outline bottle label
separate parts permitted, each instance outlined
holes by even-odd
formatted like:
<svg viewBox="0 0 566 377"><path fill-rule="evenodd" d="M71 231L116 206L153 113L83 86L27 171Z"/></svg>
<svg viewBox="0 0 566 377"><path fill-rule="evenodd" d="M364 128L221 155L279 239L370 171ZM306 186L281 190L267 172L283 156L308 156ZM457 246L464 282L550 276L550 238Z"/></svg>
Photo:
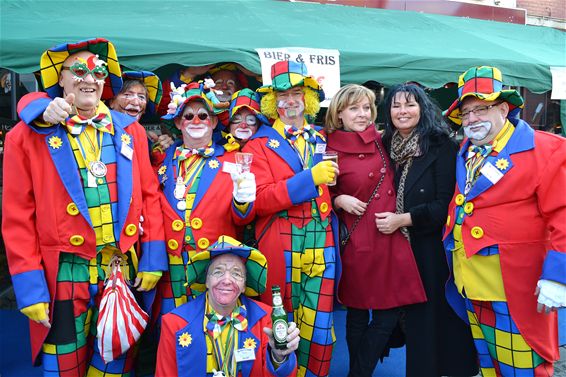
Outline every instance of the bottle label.
<svg viewBox="0 0 566 377"><path fill-rule="evenodd" d="M281 296L277 295L274 295L273 298L273 306L280 306L282 305L282 301Z"/></svg>
<svg viewBox="0 0 566 377"><path fill-rule="evenodd" d="M287 333L288 325L286 321L281 319L277 319L273 324L273 331L274 339L278 342L286 342Z"/></svg>

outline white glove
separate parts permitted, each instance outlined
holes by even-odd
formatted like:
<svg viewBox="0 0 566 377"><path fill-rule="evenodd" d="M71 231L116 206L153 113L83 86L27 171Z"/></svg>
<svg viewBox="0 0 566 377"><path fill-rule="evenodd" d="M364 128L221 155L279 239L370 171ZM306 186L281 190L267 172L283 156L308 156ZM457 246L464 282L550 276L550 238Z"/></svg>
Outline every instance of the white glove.
<svg viewBox="0 0 566 377"><path fill-rule="evenodd" d="M64 98L58 97L51 101L42 115L44 121L53 124L57 124L63 122L72 112L72 106L74 102L75 96L71 93Z"/></svg>
<svg viewBox="0 0 566 377"><path fill-rule="evenodd" d="M250 203L256 200L256 187L255 176L253 173L249 172L242 173L232 172L231 176L233 183L233 196L236 201L240 203Z"/></svg>
<svg viewBox="0 0 566 377"><path fill-rule="evenodd" d="M566 307L566 285L561 284L550 280L540 279L537 284L537 288L534 294L538 294L537 305L537 311L541 312L544 310L548 313L552 310L562 307Z"/></svg>

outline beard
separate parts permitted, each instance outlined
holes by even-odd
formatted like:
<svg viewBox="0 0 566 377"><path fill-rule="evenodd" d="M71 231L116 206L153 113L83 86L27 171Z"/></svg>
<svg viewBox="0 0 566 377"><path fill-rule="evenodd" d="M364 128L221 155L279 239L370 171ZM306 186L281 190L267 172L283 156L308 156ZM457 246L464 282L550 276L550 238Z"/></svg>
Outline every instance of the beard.
<svg viewBox="0 0 566 377"><path fill-rule="evenodd" d="M492 127L492 123L488 121L480 122L470 125L464 127L464 133L469 139L479 141L485 139L488 135ZM478 128L480 129L476 131L472 131L472 128Z"/></svg>

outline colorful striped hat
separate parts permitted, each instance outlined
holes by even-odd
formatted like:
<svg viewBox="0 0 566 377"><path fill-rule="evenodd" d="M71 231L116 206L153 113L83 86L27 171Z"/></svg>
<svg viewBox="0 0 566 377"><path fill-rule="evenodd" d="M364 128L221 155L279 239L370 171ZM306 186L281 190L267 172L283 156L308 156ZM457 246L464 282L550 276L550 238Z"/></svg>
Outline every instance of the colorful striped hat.
<svg viewBox="0 0 566 377"><path fill-rule="evenodd" d="M124 81L131 80L137 80L142 81L148 92L148 100L147 109L150 114L155 114L156 109L157 109L162 98L163 93L161 81L157 75L152 72L146 71L123 71L122 77Z"/></svg>
<svg viewBox="0 0 566 377"><path fill-rule="evenodd" d="M243 107L247 108L254 113L260 122L267 124L268 122L267 118L261 113L260 108L259 95L255 92L248 88L245 88L241 90L236 92L232 96L229 111L229 120L231 120L236 113Z"/></svg>
<svg viewBox="0 0 566 377"><path fill-rule="evenodd" d="M166 120L172 120L181 115L183 112L185 106L188 102L197 100L203 103L210 114L214 114L214 107L212 102L206 95L203 90L203 86L197 82L192 82L185 86L185 90L181 97L182 102L178 103L175 114L167 114L161 117L161 119ZM173 97L171 101L177 100Z"/></svg>
<svg viewBox="0 0 566 377"><path fill-rule="evenodd" d="M266 85L257 89L257 92L262 93L266 93L274 91L284 91L297 86L309 87L317 92L319 96L319 101L323 101L325 97L324 92L318 82L313 77L308 75L306 66L303 62L285 61L280 61L273 64L271 68L271 77L272 81L271 85Z"/></svg>
<svg viewBox="0 0 566 377"><path fill-rule="evenodd" d="M465 98L472 96L485 101L494 101L499 98L509 104L509 112L508 117L514 117L524 105L524 101L518 91L514 90L503 90L503 83L501 71L497 68L488 66L481 66L471 68L459 76L458 89L458 97L447 110L442 113L456 124L461 124L462 120L459 118L460 110L460 105Z"/></svg>
<svg viewBox="0 0 566 377"><path fill-rule="evenodd" d="M89 51L98 56L99 59L107 63L107 67L109 74L105 81L101 99L105 100L113 98L121 90L122 84L121 70L113 44L105 39L101 38L96 38L73 43L61 44L45 51L42 55L40 61L40 75L44 89L51 98L62 97L63 91L59 84L59 78L64 61L71 55L80 51Z"/></svg>
<svg viewBox="0 0 566 377"><path fill-rule="evenodd" d="M219 237L218 241L211 245L207 250L197 253L189 258L186 269L187 282L193 291L200 292L206 291L206 279L208 268L214 258L220 255L227 254L233 254L243 259L246 269L246 289L244 293L248 296L257 296L265 291L267 278L267 262L265 256L258 250L251 247L247 246L231 237L223 235Z"/></svg>

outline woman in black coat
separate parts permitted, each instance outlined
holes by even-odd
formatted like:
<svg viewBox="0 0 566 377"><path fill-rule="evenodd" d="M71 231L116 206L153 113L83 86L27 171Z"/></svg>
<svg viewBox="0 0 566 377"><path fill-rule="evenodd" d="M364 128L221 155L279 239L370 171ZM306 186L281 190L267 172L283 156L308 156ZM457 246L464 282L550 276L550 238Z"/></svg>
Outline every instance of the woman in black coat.
<svg viewBox="0 0 566 377"><path fill-rule="evenodd" d="M402 327L405 331L407 359L406 376L472 376L478 373L476 352L468 325L459 319L446 302L444 288L449 272L442 241L442 229L447 217L447 209L455 188L455 164L457 144L449 138L449 127L443 122L440 110L419 86L412 84L402 84L391 89L385 101L386 117L384 143L395 165L395 181L397 193L396 213L389 212L376 214L376 225L381 232L388 234L398 229L409 239L427 296L427 303L405 306Z"/></svg>

